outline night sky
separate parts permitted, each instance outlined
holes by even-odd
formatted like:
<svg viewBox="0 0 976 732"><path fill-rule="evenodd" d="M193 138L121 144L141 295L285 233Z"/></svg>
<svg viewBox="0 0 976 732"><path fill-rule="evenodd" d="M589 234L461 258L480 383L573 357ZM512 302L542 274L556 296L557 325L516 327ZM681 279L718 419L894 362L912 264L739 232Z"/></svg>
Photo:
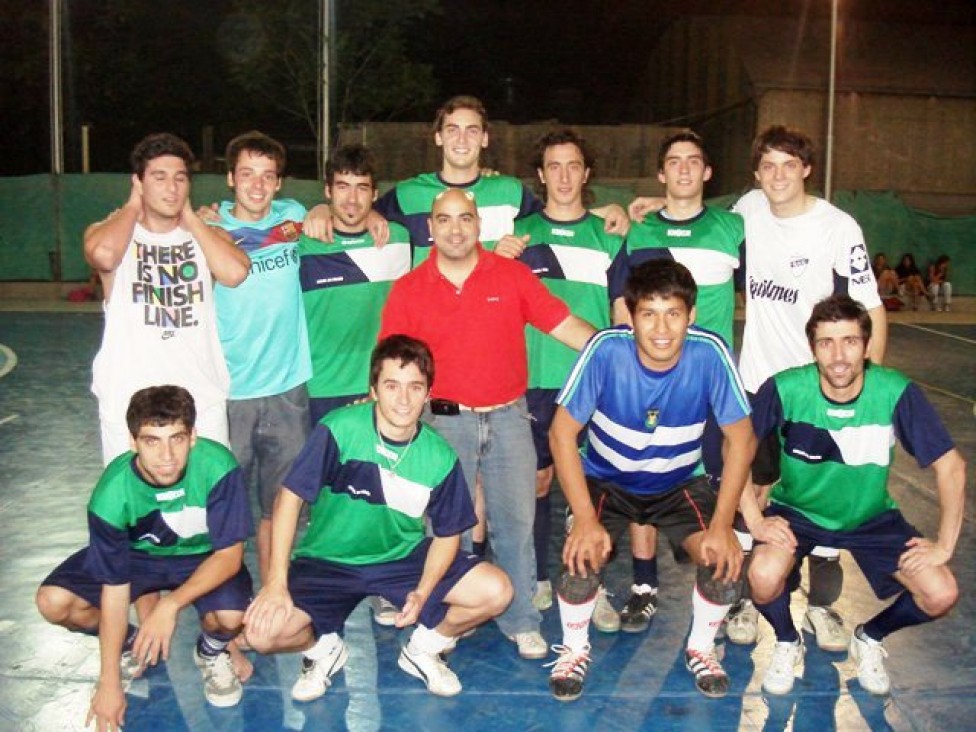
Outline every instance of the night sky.
<svg viewBox="0 0 976 732"><path fill-rule="evenodd" d="M682 14L740 14L829 17L830 0L666 0L562 0L556 3L527 0L441 0L441 11L413 27L404 42L408 58L432 66L434 82L429 102L397 110L392 119L429 121L440 101L455 93L473 93L485 101L491 117L517 122L557 118L568 124L655 122L643 91L653 80L646 59L663 32ZM147 131L169 129L196 142L204 125L213 125L218 148L243 129L261 128L294 146L315 145L307 125L273 108L265 100L250 98L228 81L227 54L246 50L246 37L236 48L227 31L243 0L169 0L165 5L144 0L66 0L65 101L67 170L79 169L79 127L91 124L94 170L125 170L128 150ZM2 125L8 143L0 174L11 175L45 172L49 169L49 141L47 1L0 0L0 89ZM972 0L946 0L937 4L915 0L840 0L843 17L911 23L974 25L976 5ZM315 28L317 0L298 0L306 9L300 22ZM352 0L334 0L340 34ZM298 45L297 35L287 31L275 39L276 48Z"/></svg>

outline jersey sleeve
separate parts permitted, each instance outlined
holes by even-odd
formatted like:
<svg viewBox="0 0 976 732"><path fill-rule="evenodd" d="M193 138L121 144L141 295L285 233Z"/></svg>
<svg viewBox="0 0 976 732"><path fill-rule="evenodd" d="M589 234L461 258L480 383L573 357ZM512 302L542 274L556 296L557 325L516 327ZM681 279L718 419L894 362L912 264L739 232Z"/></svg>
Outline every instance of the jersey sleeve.
<svg viewBox="0 0 976 732"><path fill-rule="evenodd" d="M912 382L906 388L896 403L893 421L896 436L907 452L913 456L921 467L926 468L956 446L941 420L920 388Z"/></svg>
<svg viewBox="0 0 976 732"><path fill-rule="evenodd" d="M543 210L544 204L532 191L522 184L522 192L519 209L515 218L518 219L524 218L532 214Z"/></svg>
<svg viewBox="0 0 976 732"><path fill-rule="evenodd" d="M583 425L587 424L594 413L606 380L609 349L601 332L590 340L580 353L561 391L557 396L557 404L564 407L577 422Z"/></svg>
<svg viewBox="0 0 976 732"><path fill-rule="evenodd" d="M612 258L607 272L608 296L610 303L623 296L626 283L631 270L630 254L625 240L621 239L619 247L616 252L609 252Z"/></svg>
<svg viewBox="0 0 976 732"><path fill-rule="evenodd" d="M340 467L340 451L337 441L329 428L321 423L316 425L301 451L295 459L289 472L283 482L284 486L308 503L315 503L323 487L334 483Z"/></svg>
<svg viewBox="0 0 976 732"><path fill-rule="evenodd" d="M110 585L122 585L130 582L130 548L127 531L116 527L107 522L94 512L89 511L87 515L89 532L89 546L84 563L84 567L98 583Z"/></svg>
<svg viewBox="0 0 976 732"><path fill-rule="evenodd" d="M846 282L846 292L854 299L862 303L866 309L880 307L881 303L876 280L871 266L871 262L861 229L852 217L845 214L840 226L838 242L833 265L835 276L835 282ZM844 288L835 286L835 293L842 292Z"/></svg>
<svg viewBox="0 0 976 732"><path fill-rule="evenodd" d="M460 534L475 525L477 521L470 495L459 461L455 460L453 467L444 479L435 488L427 508L427 512L433 534L438 537L446 537Z"/></svg>
<svg viewBox="0 0 976 732"><path fill-rule="evenodd" d="M730 353L719 335L709 334L709 368L712 376L708 379L710 407L719 425L733 424L750 415L751 409L747 395Z"/></svg>
<svg viewBox="0 0 976 732"><path fill-rule="evenodd" d="M373 205L373 209L389 221L404 225L406 224L406 216L401 207L398 196L398 187L394 186L376 200Z"/></svg>
<svg viewBox="0 0 976 732"><path fill-rule="evenodd" d="M207 498L207 523L210 540L214 550L224 549L246 540L253 532L253 520L248 498L243 469L236 467L214 484Z"/></svg>
<svg viewBox="0 0 976 732"><path fill-rule="evenodd" d="M752 416L753 425L757 438L761 440L778 429L783 421L783 407L776 384L775 379L771 377L762 384L753 399L752 404L753 411Z"/></svg>

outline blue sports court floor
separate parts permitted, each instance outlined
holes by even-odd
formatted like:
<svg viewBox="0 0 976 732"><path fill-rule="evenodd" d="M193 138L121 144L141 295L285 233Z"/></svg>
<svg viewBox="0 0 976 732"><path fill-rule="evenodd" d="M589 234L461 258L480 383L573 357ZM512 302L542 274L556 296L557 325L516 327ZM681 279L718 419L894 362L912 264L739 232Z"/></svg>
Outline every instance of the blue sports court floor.
<svg viewBox="0 0 976 732"><path fill-rule="evenodd" d="M191 612L183 613L171 660L135 683L128 698L127 732L194 730L269 732L277 730L558 730L562 731L702 730L959 730L976 728L976 594L973 519L974 480L970 469L966 521L953 563L963 595L951 616L932 625L903 631L887 640L893 688L890 698L876 698L861 690L846 653L828 654L808 645L804 674L791 695L766 699L759 689L772 638L766 625L755 648L728 646L724 664L732 679L732 692L722 700L708 700L696 693L681 656L690 613L692 570L663 557L661 609L646 635L593 633L593 661L583 698L572 704L552 700L543 663L524 661L492 625L461 643L450 661L466 688L458 698L437 699L395 666L404 633L374 626L364 605L350 619L345 634L351 653L346 669L324 697L307 705L290 702L287 692L298 671L296 656L254 657L255 673L238 708L220 710L207 706L190 653L197 626ZM86 541L85 504L100 470L96 406L88 391L91 363L101 330L101 315L90 312L0 312L0 732L81 730L98 667L97 641L43 623L33 604L34 588L50 569ZM888 362L923 384L970 464L976 454L976 317L970 314L899 314L891 330ZM900 452L890 487L909 519L929 535L937 524L937 505L931 478ZM856 567L845 557L845 594L838 606L850 625L872 615L879 606ZM626 595L628 561L616 561L608 580L619 607ZM557 611L547 611L543 630L550 643L559 641ZM794 616L800 620L806 603L801 591L794 597Z"/></svg>

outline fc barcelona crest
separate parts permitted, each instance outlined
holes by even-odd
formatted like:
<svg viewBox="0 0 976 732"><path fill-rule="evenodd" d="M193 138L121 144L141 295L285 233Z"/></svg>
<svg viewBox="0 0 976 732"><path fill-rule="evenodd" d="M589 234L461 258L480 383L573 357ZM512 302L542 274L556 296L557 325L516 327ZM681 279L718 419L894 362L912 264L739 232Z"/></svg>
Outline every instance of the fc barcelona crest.
<svg viewBox="0 0 976 732"><path fill-rule="evenodd" d="M659 409L651 409L647 411L645 419L645 425L650 431L654 431L658 423L659 413Z"/></svg>

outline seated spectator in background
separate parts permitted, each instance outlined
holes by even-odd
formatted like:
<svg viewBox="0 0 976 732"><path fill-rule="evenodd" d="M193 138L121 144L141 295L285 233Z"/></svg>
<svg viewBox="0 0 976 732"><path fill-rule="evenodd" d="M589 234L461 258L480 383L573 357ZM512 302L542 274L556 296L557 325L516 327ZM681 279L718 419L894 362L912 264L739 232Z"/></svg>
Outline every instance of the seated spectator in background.
<svg viewBox="0 0 976 732"><path fill-rule="evenodd" d="M898 280L898 290L900 295L907 298L913 310L918 310L918 300L920 296L928 296L920 272L915 262L913 255L909 253L904 253L901 258L900 262L895 270Z"/></svg>
<svg viewBox="0 0 976 732"><path fill-rule="evenodd" d="M931 310L950 311L952 288L948 275L948 270L950 259L949 255L941 254L928 268L928 295ZM941 296L942 300L941 306L937 305Z"/></svg>
<svg viewBox="0 0 976 732"><path fill-rule="evenodd" d="M883 297L888 296L896 295L898 288L898 276L887 262L886 255L882 252L878 252L875 257L872 264L872 268L877 282L879 295Z"/></svg>

